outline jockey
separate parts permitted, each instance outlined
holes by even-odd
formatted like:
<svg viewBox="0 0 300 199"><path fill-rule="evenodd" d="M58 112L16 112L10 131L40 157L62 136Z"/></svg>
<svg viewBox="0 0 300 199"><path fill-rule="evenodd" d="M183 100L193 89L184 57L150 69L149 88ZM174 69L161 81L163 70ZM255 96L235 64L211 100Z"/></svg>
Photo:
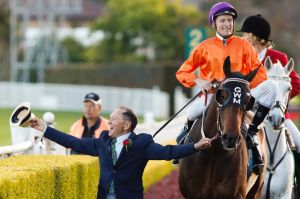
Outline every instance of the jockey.
<svg viewBox="0 0 300 199"><path fill-rule="evenodd" d="M216 36L208 39L198 44L191 53L188 59L184 62L176 73L176 76L180 83L187 87L199 86L203 93L207 93L207 101L209 102L214 94L209 93L211 88L209 83L214 79L219 81L224 78L223 67L223 63L226 57L230 55L231 65L231 70L234 72L240 72L245 75L258 67L260 67L254 79L250 84L251 90L251 95L255 98L255 102L259 105L252 122L249 127L246 139L248 148L252 149L253 155L253 164L252 171L257 174L261 173L264 165L257 148L258 142L256 135L258 131L258 127L263 121L269 110L276 98L275 87L274 82L267 80L267 75L265 69L258 58L258 54L247 40L233 35L234 27L234 21L237 17L237 13L235 9L231 4L224 2L219 2L212 7L209 13L209 22L216 32ZM183 130L176 140L178 141L187 134L196 118L200 116L205 108L205 98L203 95L197 98L191 105L187 114L187 121ZM199 68L200 75L198 76L192 72Z"/></svg>
<svg viewBox="0 0 300 199"><path fill-rule="evenodd" d="M243 37L247 39L253 46L259 54L259 59L264 63L265 59L269 56L274 64L279 60L284 67L288 62L288 58L286 54L271 48L273 43L270 38L271 31L271 27L269 23L263 16L259 15L255 15L247 18L244 22L241 29L243 33ZM290 132L294 141L297 146L297 151L294 153L295 157L296 168L300 168L300 133L298 129L291 119L288 113L286 113L285 125ZM293 70L290 74L292 89L290 96L290 98L297 96L300 92L300 79L296 72ZM300 177L298 173L297 179L298 183L300 181Z"/></svg>

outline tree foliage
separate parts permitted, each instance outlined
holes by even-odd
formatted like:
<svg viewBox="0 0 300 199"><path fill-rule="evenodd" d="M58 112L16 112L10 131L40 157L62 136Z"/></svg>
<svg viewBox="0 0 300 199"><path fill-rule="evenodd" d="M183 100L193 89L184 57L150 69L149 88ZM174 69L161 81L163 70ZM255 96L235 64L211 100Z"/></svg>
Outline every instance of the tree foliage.
<svg viewBox="0 0 300 199"><path fill-rule="evenodd" d="M98 19L92 26L94 30L101 30L105 32L105 37L103 41L97 45L96 49L100 50L102 55L101 57L102 61L115 60L120 61L141 59L146 61L148 57L145 52L153 51L155 60L172 60L181 59L183 55L184 37L184 28L188 25L199 25L203 19L203 15L197 10L197 8L185 5L179 0L175 1L163 0L132 0L128 1L118 0L108 0L108 11L106 16Z"/></svg>
<svg viewBox="0 0 300 199"><path fill-rule="evenodd" d="M4 1L1 1L0 4L0 80L8 80L9 78L9 38L10 40L9 34L10 30L9 25L9 9L8 2Z"/></svg>
<svg viewBox="0 0 300 199"><path fill-rule="evenodd" d="M0 2L0 40L8 45L9 41L9 11L8 4L5 2Z"/></svg>
<svg viewBox="0 0 300 199"><path fill-rule="evenodd" d="M85 53L85 49L83 45L80 42L76 41L76 39L72 37L67 37L61 42L61 46L67 51L67 58L69 62L82 62L86 61Z"/></svg>

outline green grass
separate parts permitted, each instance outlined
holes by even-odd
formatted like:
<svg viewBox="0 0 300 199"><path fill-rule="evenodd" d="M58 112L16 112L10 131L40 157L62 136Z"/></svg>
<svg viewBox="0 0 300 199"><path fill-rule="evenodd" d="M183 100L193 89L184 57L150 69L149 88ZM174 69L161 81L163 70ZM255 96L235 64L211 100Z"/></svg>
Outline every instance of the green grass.
<svg viewBox="0 0 300 199"><path fill-rule="evenodd" d="M70 127L72 124L74 122L81 117L82 117L82 113L80 112L69 112L55 111L51 111L55 114L56 128L64 132L68 132ZM7 145L11 144L10 132L9 121L10 116L13 110L14 109L2 109L1 107L0 112L0 146ZM32 111L37 117L42 118L42 115L47 111L36 110L32 110ZM107 113L105 116L107 119Z"/></svg>

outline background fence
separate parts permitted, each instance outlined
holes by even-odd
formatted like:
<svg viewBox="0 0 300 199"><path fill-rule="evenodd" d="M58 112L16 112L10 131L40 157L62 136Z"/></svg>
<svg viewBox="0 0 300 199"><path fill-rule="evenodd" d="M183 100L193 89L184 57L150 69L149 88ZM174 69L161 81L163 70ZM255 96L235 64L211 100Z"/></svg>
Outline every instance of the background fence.
<svg viewBox="0 0 300 199"><path fill-rule="evenodd" d="M154 116L164 118L168 117L169 111L169 96L166 92L162 92L158 87L153 87L153 89L127 88L104 86L75 85L65 84L30 83L0 82L0 107L5 107L14 108L22 102L27 101L31 102L32 109L52 110L69 111L82 111L82 102L85 95L90 92L94 92L99 94L102 100L103 105L102 110L104 112L110 112L122 105L130 106L137 114L142 115L148 112L153 112Z"/></svg>

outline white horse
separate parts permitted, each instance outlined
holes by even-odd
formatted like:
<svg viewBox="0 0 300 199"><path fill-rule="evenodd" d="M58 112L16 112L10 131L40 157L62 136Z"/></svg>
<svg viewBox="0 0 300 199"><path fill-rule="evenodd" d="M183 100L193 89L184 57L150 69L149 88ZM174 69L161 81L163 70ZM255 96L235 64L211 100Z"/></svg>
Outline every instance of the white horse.
<svg viewBox="0 0 300 199"><path fill-rule="evenodd" d="M291 89L291 80L289 75L293 69L294 65L293 59L290 59L288 63L284 68L279 61L273 65L269 57L265 60L265 66L267 70L268 78L274 82L277 86L277 97L275 102L270 111L268 116L265 120L265 124L266 140L267 144L266 148L268 160L267 169L263 191L263 198L270 199L291 199L292 193L294 165L292 153L288 145L285 133L287 129L285 128L284 123L285 114L289 100L289 96Z"/></svg>

